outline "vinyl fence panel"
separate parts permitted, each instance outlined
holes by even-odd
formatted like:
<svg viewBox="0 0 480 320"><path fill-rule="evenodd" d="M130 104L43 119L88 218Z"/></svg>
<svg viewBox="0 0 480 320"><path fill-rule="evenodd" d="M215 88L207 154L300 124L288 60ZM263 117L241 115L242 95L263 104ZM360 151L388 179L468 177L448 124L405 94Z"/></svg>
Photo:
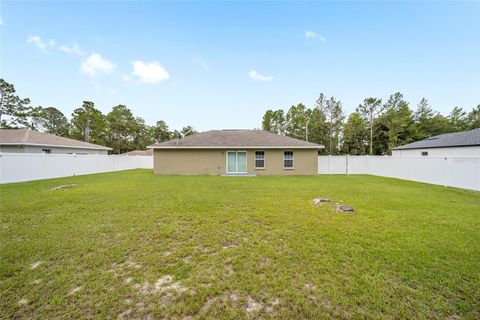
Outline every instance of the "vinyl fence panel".
<svg viewBox="0 0 480 320"><path fill-rule="evenodd" d="M108 155L86 155L64 154L36 154L14 153L0 153L0 183L5 183L29 181L98 173L141 168L146 169L153 169L153 156L130 156Z"/></svg>
<svg viewBox="0 0 480 320"><path fill-rule="evenodd" d="M472 157L422 157L414 156L410 157L406 156L402 157L386 156L319 156L318 163L318 174L367 174L415 181L462 188L480 191L480 158Z"/></svg>

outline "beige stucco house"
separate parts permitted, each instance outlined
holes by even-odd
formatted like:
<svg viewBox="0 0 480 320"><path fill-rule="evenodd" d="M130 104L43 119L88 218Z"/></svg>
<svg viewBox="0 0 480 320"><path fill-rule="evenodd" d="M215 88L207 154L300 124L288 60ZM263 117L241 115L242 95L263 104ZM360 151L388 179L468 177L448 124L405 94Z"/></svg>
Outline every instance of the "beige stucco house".
<svg viewBox="0 0 480 320"><path fill-rule="evenodd" d="M56 154L94 154L107 155L109 150L113 150L111 148L99 145L76 140L36 131L27 129L0 129L0 152L5 153L33 153Z"/></svg>
<svg viewBox="0 0 480 320"><path fill-rule="evenodd" d="M313 175L318 173L318 150L324 146L260 130L212 130L183 138L168 141L148 146L154 150L154 173L159 174L186 175Z"/></svg>

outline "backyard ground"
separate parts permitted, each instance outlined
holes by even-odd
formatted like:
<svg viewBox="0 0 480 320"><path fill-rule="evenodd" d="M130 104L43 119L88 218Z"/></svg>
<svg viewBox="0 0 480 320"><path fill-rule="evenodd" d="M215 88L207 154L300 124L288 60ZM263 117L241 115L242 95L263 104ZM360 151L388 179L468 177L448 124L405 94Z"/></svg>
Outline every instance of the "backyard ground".
<svg viewBox="0 0 480 320"><path fill-rule="evenodd" d="M44 319L111 318L127 319L188 318L274 318L278 319L321 318L426 318L479 319L480 312L480 193L471 191L370 176L252 177L187 177L154 175L151 170L135 170L0 186L1 231L0 264L0 318ZM356 214L336 213L331 205L313 206L312 198L325 197L355 207ZM53 191L49 189L65 184L77 184L75 188Z"/></svg>

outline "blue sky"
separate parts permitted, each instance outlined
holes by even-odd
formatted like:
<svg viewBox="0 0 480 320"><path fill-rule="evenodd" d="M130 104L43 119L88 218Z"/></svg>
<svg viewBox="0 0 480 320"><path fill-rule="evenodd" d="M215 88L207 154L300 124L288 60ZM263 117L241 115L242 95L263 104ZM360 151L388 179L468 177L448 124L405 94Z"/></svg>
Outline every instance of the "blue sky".
<svg viewBox="0 0 480 320"><path fill-rule="evenodd" d="M414 109L422 97L428 98L432 106L443 113L458 105L470 110L480 102L480 2L192 2L5 2L1 3L0 50L0 76L14 84L20 96L31 98L33 105L56 106L68 116L84 100L91 100L106 114L115 104L125 104L150 125L161 119L176 129L189 124L200 130L224 128L260 128L262 115L269 108L286 108L300 102L312 107L320 92L340 99L346 112L352 112L364 98L371 96L385 98L397 91L401 91Z"/></svg>

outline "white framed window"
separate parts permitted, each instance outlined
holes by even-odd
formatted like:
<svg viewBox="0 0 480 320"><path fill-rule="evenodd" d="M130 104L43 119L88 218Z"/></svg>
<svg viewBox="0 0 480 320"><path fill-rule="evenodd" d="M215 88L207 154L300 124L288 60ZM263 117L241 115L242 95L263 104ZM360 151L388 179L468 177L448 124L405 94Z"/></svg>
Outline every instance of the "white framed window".
<svg viewBox="0 0 480 320"><path fill-rule="evenodd" d="M265 152L263 151L255 151L255 169L264 169L265 167Z"/></svg>
<svg viewBox="0 0 480 320"><path fill-rule="evenodd" d="M294 167L294 152L292 151L284 151L283 165L284 169L293 169Z"/></svg>

